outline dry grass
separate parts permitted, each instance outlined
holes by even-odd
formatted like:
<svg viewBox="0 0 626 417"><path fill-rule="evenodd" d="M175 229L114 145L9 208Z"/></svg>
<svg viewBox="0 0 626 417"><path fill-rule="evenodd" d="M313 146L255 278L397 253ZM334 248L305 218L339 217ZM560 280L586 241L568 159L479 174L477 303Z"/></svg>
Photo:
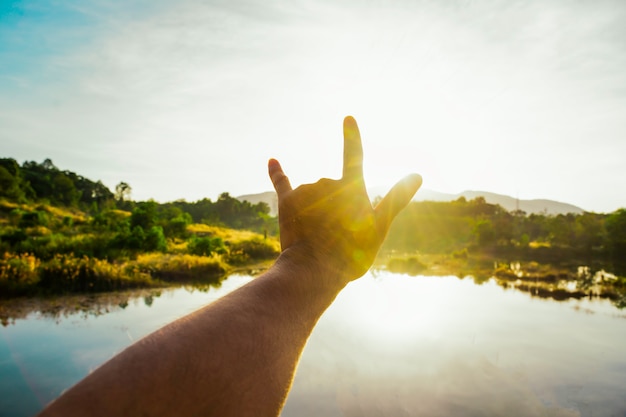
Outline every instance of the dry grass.
<svg viewBox="0 0 626 417"><path fill-rule="evenodd" d="M529 247L534 249L544 247L551 247L550 243L549 242L545 242L533 241L529 243Z"/></svg>
<svg viewBox="0 0 626 417"><path fill-rule="evenodd" d="M13 210L18 209L27 212L40 211L44 211L52 216L54 221L62 221L62 219L67 217L72 219L73 222L78 223L82 223L88 221L88 215L78 209L74 208L58 207L40 203L32 204L20 204L4 200L0 200L0 211L8 213ZM127 211L123 213L130 215Z"/></svg>
<svg viewBox="0 0 626 417"><path fill-rule="evenodd" d="M86 214L76 209L58 207L46 205L43 210L60 219L67 217L71 218L73 222L77 223L77 222L81 223L86 222L88 218ZM37 208L32 206L30 210L36 209Z"/></svg>
<svg viewBox="0 0 626 417"><path fill-rule="evenodd" d="M204 224L192 224L187 227L188 231L199 236L219 237L225 242L234 242L253 239L254 238L264 238L261 234L246 230L242 230L230 229L217 226L212 226Z"/></svg>
<svg viewBox="0 0 626 417"><path fill-rule="evenodd" d="M219 255L214 255L209 257L184 254L172 254L150 253L139 255L135 261L129 261L125 266L125 270L135 272L147 273L154 278L166 281L208 281L212 282L223 277L229 272L230 268Z"/></svg>
<svg viewBox="0 0 626 417"><path fill-rule="evenodd" d="M42 226L33 226L35 227L31 227L24 229L29 237L30 236L47 236L52 234L52 232L48 227Z"/></svg>
<svg viewBox="0 0 626 417"><path fill-rule="evenodd" d="M132 214L131 212L117 209L111 209L113 210L108 210L109 213L111 213L116 216L123 219L124 218L130 217Z"/></svg>

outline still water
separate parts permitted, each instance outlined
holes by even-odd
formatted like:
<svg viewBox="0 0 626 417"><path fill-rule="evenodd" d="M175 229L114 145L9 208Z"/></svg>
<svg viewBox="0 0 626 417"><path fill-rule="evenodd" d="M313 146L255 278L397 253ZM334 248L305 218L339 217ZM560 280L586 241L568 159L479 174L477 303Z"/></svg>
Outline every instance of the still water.
<svg viewBox="0 0 626 417"><path fill-rule="evenodd" d="M293 388L281 416L551 416L626 416L626 311L617 309L610 301L582 299L557 302L533 297L526 293L504 289L492 281L477 286L470 278L462 280L455 277L413 277L377 271L349 285L322 317L308 343L300 363ZM141 293L138 297L99 299L91 310L76 300L70 309L30 308L0 329L0 416L29 416L111 356L147 333L214 300L251 279L245 276L231 276L220 288L201 291L189 287Z"/></svg>

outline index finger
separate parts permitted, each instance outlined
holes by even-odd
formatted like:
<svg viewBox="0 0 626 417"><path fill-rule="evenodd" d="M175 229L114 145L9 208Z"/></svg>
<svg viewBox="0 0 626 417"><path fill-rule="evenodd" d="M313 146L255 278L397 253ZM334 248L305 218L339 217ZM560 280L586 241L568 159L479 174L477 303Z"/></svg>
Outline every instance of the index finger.
<svg viewBox="0 0 626 417"><path fill-rule="evenodd" d="M269 175L274 187L277 194L278 198L282 198L284 194L292 190L290 182L288 178L285 174L279 162L273 158L268 161L268 169Z"/></svg>
<svg viewBox="0 0 626 417"><path fill-rule="evenodd" d="M362 166L363 160L363 155L362 144L359 130L355 119L351 116L347 116L344 120L343 126L344 138L344 151L343 174L343 179L356 180L354 179L361 180L363 177L363 170Z"/></svg>

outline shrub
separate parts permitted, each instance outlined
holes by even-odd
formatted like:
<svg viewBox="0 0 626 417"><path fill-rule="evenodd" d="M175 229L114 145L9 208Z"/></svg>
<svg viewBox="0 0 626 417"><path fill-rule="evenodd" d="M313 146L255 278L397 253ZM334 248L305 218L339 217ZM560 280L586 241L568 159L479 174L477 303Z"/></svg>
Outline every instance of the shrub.
<svg viewBox="0 0 626 417"><path fill-rule="evenodd" d="M184 238L190 234L187 230L188 225L190 224L192 220L190 215L188 213L184 213L180 215L173 218L166 223L164 228L165 234L169 237L173 237Z"/></svg>
<svg viewBox="0 0 626 417"><path fill-rule="evenodd" d="M166 281L195 281L213 283L220 282L228 271L227 267L219 256L198 256L185 254L169 255L145 254L147 255L140 255L137 260L125 266L128 271L136 271L149 274L154 278Z"/></svg>
<svg viewBox="0 0 626 417"><path fill-rule="evenodd" d="M158 251L163 252L167 249L167 245L162 226L152 226L145 235L145 238L142 247L143 250L150 251Z"/></svg>
<svg viewBox="0 0 626 417"><path fill-rule="evenodd" d="M118 210L107 210L93 216L91 223L92 226L99 230L108 230L115 231L119 232L124 230L124 228L129 228L130 223L129 219L130 213L124 211Z"/></svg>
<svg viewBox="0 0 626 417"><path fill-rule="evenodd" d="M264 260L274 258L280 253L278 241L256 238L244 240L231 244L230 247L228 258L229 263L239 264L253 260Z"/></svg>
<svg viewBox="0 0 626 417"><path fill-rule="evenodd" d="M8 228L5 233L0 236L0 240L7 243L11 246L15 246L28 238L24 230L20 229Z"/></svg>
<svg viewBox="0 0 626 417"><path fill-rule="evenodd" d="M40 262L36 257L30 254L13 254L5 253L0 260L0 295L19 295L27 292L37 284L38 280L38 270Z"/></svg>
<svg viewBox="0 0 626 417"><path fill-rule="evenodd" d="M152 227L156 225L158 218L157 210L158 206L157 202L151 201L139 203L133 210L130 219L131 227L139 227L145 230L148 230Z"/></svg>
<svg viewBox="0 0 626 417"><path fill-rule="evenodd" d="M187 251L192 255L205 256L209 256L214 253L221 254L226 253L226 248L223 241L220 237L198 237L194 236L189 242L187 247Z"/></svg>
<svg viewBox="0 0 626 417"><path fill-rule="evenodd" d="M451 255L453 259L466 259L470 256L469 255L467 248L463 248L462 250L453 251Z"/></svg>
<svg viewBox="0 0 626 417"><path fill-rule="evenodd" d="M128 229L123 230L116 234L109 244L112 249L125 249L133 251L159 251L163 252L168 248L162 227L158 226L152 226L146 233L141 226L135 226L129 233Z"/></svg>
<svg viewBox="0 0 626 417"><path fill-rule="evenodd" d="M47 226L48 222L48 216L46 212L41 210L29 212L24 212L21 216L19 223L19 227L22 228L41 226Z"/></svg>
<svg viewBox="0 0 626 417"><path fill-rule="evenodd" d="M126 271L119 266L105 261L87 257L77 258L70 255L57 255L39 268L40 284L43 289L54 293L73 292L85 292L108 291L152 285L150 277L137 271Z"/></svg>
<svg viewBox="0 0 626 417"><path fill-rule="evenodd" d="M145 235L144 230L141 226L135 226L126 240L126 248L131 249L139 250L143 247L145 239Z"/></svg>
<svg viewBox="0 0 626 417"><path fill-rule="evenodd" d="M11 210L9 214L9 222L13 225L17 226L21 220L22 216L25 212L18 208L14 208L16 209Z"/></svg>

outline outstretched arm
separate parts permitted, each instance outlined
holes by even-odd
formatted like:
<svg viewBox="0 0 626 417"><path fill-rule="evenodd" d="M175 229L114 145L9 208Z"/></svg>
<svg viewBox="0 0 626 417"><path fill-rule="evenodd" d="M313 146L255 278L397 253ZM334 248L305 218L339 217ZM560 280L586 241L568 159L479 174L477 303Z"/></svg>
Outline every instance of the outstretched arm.
<svg viewBox="0 0 626 417"><path fill-rule="evenodd" d="M288 393L301 352L317 320L346 284L364 274L371 265L393 219L412 197L422 183L417 174L400 181L375 208L370 205L362 175L362 148L358 128L352 116L344 119L344 170L341 180L324 179L293 189L278 162L271 159L267 167L278 196L282 252L273 266L260 277L207 306L168 325L131 346L99 368L48 406L41 416L75 416L90 415L275 416L279 414Z"/></svg>

